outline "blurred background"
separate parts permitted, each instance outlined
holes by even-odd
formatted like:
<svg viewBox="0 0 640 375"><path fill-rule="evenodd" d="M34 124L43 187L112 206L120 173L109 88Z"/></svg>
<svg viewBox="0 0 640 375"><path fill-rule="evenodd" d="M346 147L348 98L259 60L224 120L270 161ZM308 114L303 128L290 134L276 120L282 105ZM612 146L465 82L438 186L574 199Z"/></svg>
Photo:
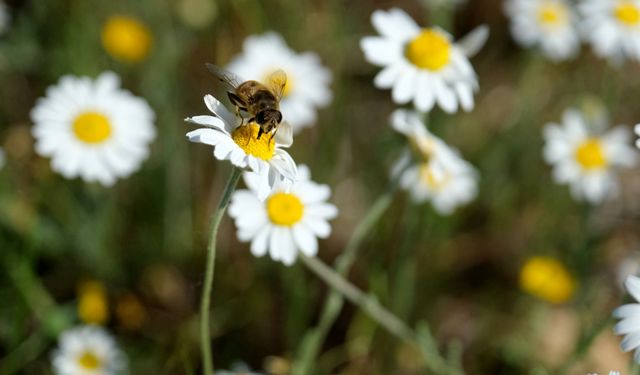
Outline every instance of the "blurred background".
<svg viewBox="0 0 640 375"><path fill-rule="evenodd" d="M371 203L386 189L390 167L404 148L405 140L390 128L388 118L395 107L388 92L372 86L378 69L365 61L358 43L363 36L376 34L369 20L373 10L400 6L422 25L439 24L458 38L484 22L492 29L488 43L472 61L481 82L473 112L450 115L434 110L428 128L458 150L481 173L477 200L448 216L440 215L428 204L415 205L404 192L396 194L393 203L365 241L348 279L377 298L411 325L425 319L443 348L450 342L460 346L465 370L471 374L570 373L630 371L631 356L621 353L607 317L626 298L620 281L639 267L640 174L635 169L622 175L622 195L595 208L572 200L568 187L556 185L542 156L542 125L560 120L565 107L607 108L611 124L633 124L640 119L637 98L640 76L637 63L614 67L595 57L586 46L576 60L555 65L533 50L524 50L512 43L501 1L409 0L405 1L211 0L140 1L36 0L6 1L11 20L0 41L0 146L6 151L6 163L0 175L0 374L51 374L50 357L60 331L83 321L78 308L81 296L92 293L107 302L101 323L113 332L129 359L130 373L195 374L199 369L198 306L203 277L208 220L231 167L213 159L210 147L186 142L185 133L194 128L183 122L184 117L207 113L201 98L208 93L220 96L223 90L204 67L206 61L223 66L241 51L244 38L270 30L280 33L295 52L315 51L333 75L331 104L320 110L317 125L298 134L290 153L296 161L310 166L314 180L332 186L332 202L341 209L330 238L320 242L319 257L330 264L338 256ZM213 349L216 368L228 368L240 360L255 370L287 375L306 330L315 325L328 288L300 264L288 268L267 258L256 259L236 237L232 221L226 218L221 225L213 298ZM110 188L63 178L51 170L50 161L35 154L29 114L37 99L64 74L94 77L107 69L120 74L124 88L147 100L156 114L157 137L151 147L151 155L138 172ZM395 339L350 304L346 304L325 343L314 370L319 374L424 374L418 349ZM522 291L519 284L520 268L531 256L551 256L562 263L575 280L575 293L564 303L552 303ZM103 48L100 35L107 20L114 15L132 16L147 27L151 37L148 52L131 62L116 58Z"/></svg>

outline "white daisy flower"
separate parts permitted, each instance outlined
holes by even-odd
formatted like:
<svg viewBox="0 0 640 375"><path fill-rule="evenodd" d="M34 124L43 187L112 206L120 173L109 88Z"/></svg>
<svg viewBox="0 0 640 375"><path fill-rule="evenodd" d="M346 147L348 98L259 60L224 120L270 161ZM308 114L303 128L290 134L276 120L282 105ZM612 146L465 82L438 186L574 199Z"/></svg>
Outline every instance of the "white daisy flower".
<svg viewBox="0 0 640 375"><path fill-rule="evenodd" d="M188 132L187 137L190 141L214 146L213 155L217 160L228 160L237 167L247 169L256 173L259 177L258 190L259 199L263 200L271 193L276 183L289 184L293 183L296 179L297 172L295 163L291 157L283 148L292 145L291 127L284 123L280 124L274 136L267 134L258 139L259 126L254 123L241 125L241 120L224 107L222 103L210 95L205 95L204 100L205 104L214 116L204 115L186 118L185 121L207 127Z"/></svg>
<svg viewBox="0 0 640 375"><path fill-rule="evenodd" d="M34 125L32 133L36 140L35 149L42 156L51 157L51 168L67 178L81 177L85 181L92 182L96 181L107 186L113 185L117 178L128 176L138 169L149 153L149 143L155 138L154 113L145 100L134 96L128 91L119 88L120 84L118 76L111 72L104 72L95 81L87 77L63 76L57 85L48 88L46 97L40 98L30 114Z"/></svg>
<svg viewBox="0 0 640 375"><path fill-rule="evenodd" d="M113 337L102 328L95 326L79 326L66 331L60 335L57 349L53 352L52 363L55 374L60 375L110 375L127 373L127 361L125 356L118 347Z"/></svg>
<svg viewBox="0 0 640 375"><path fill-rule="evenodd" d="M430 200L437 211L442 214L451 214L456 207L470 202L477 195L477 173L471 165L460 157L456 150L449 147L440 139L429 133L416 112L399 109L394 112L391 117L391 124L394 129L407 137L411 146L413 154L407 151L393 167L392 176L402 172L399 180L401 188L410 192L412 199L419 203Z"/></svg>
<svg viewBox="0 0 640 375"><path fill-rule="evenodd" d="M458 43L454 43L451 35L440 28L420 28L410 16L398 8L394 8L388 11L377 10L372 15L372 24L381 36L362 38L360 45L368 62L384 68L374 78L374 86L383 89L392 89L392 100L401 105L412 101L419 111L430 111L436 103L447 113L457 112L459 106L467 112L474 108L473 92L478 88L477 77L468 57L474 55L484 44L488 36L488 28L484 26L479 27Z"/></svg>
<svg viewBox="0 0 640 375"><path fill-rule="evenodd" d="M10 24L11 18L8 7L7 6L4 1L0 0L0 34L2 34L8 30Z"/></svg>
<svg viewBox="0 0 640 375"><path fill-rule="evenodd" d="M614 333L618 335L626 335L621 343L621 349L625 352L635 350L634 359L637 363L640 363L640 303L624 304L613 311L614 318L621 319L614 327ZM630 275L625 282L625 287L630 295L638 302L640 302L640 278Z"/></svg>
<svg viewBox="0 0 640 375"><path fill-rule="evenodd" d="M625 57L640 61L640 0L584 0L577 6L583 16L581 24L581 30L585 39L591 44L596 55L613 60L615 62L621 62Z"/></svg>
<svg viewBox="0 0 640 375"><path fill-rule="evenodd" d="M586 121L580 112L572 108L564 112L562 125L552 123L545 126L544 131L545 144L544 155L547 162L553 165L553 178L557 183L570 185L572 195L576 199L580 200L584 199L591 203L597 203L617 193L618 185L614 169L621 167L630 167L634 165L636 160L635 152L628 146L630 135L627 129L623 126L616 127L601 135L593 134L588 130Z"/></svg>
<svg viewBox="0 0 640 375"><path fill-rule="evenodd" d="M328 87L331 81L331 72L320 63L320 59L315 53L309 52L299 54L289 48L284 40L280 35L272 32L257 36L249 36L243 43L243 53L232 60L227 69L246 79L251 79L263 82L275 71L279 69L283 70L287 76L287 81L280 104L280 109L284 117L291 125L295 133L303 128L313 126L317 117L316 108L325 106L331 101L332 95Z"/></svg>
<svg viewBox="0 0 640 375"><path fill-rule="evenodd" d="M327 220L333 219L339 212L334 205L326 202L330 195L331 191L327 185L318 184L311 180L310 171L305 165L299 165L298 170L298 179L288 190L279 185L270 196L263 203L255 196L260 190L260 182L255 174L245 173L243 177L249 190L239 190L234 193L229 208L229 215L233 218L238 229L237 236L241 242L251 242L251 251L254 256L261 257L268 252L273 260L280 261L287 265L293 264L299 251L308 256L315 256L318 250L317 238L327 238L332 230Z"/></svg>
<svg viewBox="0 0 640 375"><path fill-rule="evenodd" d="M552 60L557 61L565 60L576 56L580 46L580 40L576 26L577 19L571 6L564 0L506 0L505 5L505 11L511 20L511 32L516 42L525 47L539 46L545 56Z"/></svg>

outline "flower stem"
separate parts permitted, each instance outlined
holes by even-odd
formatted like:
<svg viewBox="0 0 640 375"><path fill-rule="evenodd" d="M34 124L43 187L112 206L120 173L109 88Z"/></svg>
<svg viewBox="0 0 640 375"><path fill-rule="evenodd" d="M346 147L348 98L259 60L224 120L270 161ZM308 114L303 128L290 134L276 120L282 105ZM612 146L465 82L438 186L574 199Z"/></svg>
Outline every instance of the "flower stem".
<svg viewBox="0 0 640 375"><path fill-rule="evenodd" d="M296 375L307 374L319 353L321 346L324 341L328 331L336 319L343 304L343 298L340 292L332 289L327 297L321 313L318 325L314 328L308 331L303 340L292 374ZM335 272L340 276L345 276L355 260L360 245L366 236L390 205L392 201L396 188L395 182L388 190L375 201L363 219L355 229L353 234L346 246L344 251L337 259L335 265Z"/></svg>
<svg viewBox="0 0 640 375"><path fill-rule="evenodd" d="M216 241L218 228L230 200L232 192L234 191L242 172L239 168L233 167L231 174L227 182L216 210L213 212L210 223L209 238L207 249L207 256L205 277L201 300L200 313L200 330L202 361L204 375L213 375L213 366L210 337L210 316L209 314L214 274L216 249Z"/></svg>

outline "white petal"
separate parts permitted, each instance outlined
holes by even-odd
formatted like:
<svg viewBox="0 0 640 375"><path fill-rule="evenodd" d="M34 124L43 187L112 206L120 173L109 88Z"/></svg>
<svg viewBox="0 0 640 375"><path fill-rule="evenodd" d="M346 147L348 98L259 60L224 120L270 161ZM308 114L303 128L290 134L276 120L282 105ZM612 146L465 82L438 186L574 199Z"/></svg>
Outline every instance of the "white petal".
<svg viewBox="0 0 640 375"><path fill-rule="evenodd" d="M316 238L311 231L307 229L303 224L297 224L292 229L293 237L298 247L305 255L310 256L316 256L318 248L318 243Z"/></svg>

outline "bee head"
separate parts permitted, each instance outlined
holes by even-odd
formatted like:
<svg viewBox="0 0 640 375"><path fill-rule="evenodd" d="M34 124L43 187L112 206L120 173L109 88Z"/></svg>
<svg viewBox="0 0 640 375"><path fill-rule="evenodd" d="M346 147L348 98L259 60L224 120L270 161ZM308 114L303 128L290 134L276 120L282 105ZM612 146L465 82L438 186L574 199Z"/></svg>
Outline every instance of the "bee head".
<svg viewBox="0 0 640 375"><path fill-rule="evenodd" d="M274 127L279 124L282 120L282 115L280 111L272 109L267 109L259 112L256 116L256 121L259 125L263 125L269 123Z"/></svg>

